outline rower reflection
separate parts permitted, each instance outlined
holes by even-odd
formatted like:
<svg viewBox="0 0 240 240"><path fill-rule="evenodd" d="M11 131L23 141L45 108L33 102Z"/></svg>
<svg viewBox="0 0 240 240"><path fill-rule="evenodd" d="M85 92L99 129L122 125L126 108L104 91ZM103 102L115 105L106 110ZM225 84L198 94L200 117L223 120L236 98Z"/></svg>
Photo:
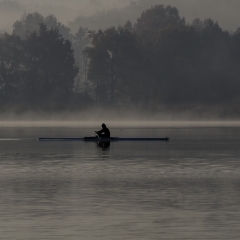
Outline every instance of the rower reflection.
<svg viewBox="0 0 240 240"><path fill-rule="evenodd" d="M97 144L98 147L104 149L108 149L110 146L110 141L98 141Z"/></svg>

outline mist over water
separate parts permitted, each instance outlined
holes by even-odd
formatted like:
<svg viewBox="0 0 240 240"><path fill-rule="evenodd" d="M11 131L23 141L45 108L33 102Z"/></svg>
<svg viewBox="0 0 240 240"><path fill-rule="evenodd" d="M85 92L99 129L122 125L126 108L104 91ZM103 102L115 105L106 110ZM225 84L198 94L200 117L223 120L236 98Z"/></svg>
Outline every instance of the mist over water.
<svg viewBox="0 0 240 240"><path fill-rule="evenodd" d="M238 115L234 116L231 115L218 110L222 108L212 108L200 111L194 110L178 111L177 109L172 111L165 108L156 111L146 110L135 110L134 108L124 109L115 108L109 109L105 108L95 108L87 110L77 111L59 111L61 112L53 111L52 112L46 111L24 111L20 114L13 110L0 114L0 126L52 126L50 127L59 126L100 126L103 122L108 125L116 127L127 126L132 127L136 126L145 127L164 127L185 126L189 127L193 126L200 127L200 126L219 127L225 126L232 127L236 127L240 124Z"/></svg>

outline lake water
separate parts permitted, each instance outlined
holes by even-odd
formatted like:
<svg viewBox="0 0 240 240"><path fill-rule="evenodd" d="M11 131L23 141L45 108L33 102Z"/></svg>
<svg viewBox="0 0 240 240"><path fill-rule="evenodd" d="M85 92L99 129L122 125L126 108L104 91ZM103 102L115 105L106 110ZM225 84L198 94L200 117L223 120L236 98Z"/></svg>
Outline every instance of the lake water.
<svg viewBox="0 0 240 240"><path fill-rule="evenodd" d="M94 127L82 126L69 127L25 126L16 127L4 126L0 127L0 233L1 239L33 240L64 239L70 240L81 239L87 240L94 239L102 240L183 239L240 239L240 127L219 126L190 127L186 126L134 127L111 128L112 136L127 137L170 137L170 142L112 142L109 148L99 147L96 143L86 142L39 142L37 137L80 137L93 134Z"/></svg>

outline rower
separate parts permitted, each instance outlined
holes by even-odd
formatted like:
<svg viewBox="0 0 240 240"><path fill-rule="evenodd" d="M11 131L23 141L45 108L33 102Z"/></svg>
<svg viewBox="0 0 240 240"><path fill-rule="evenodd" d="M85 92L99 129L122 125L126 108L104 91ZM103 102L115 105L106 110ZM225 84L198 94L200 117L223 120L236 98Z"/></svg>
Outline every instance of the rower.
<svg viewBox="0 0 240 240"><path fill-rule="evenodd" d="M110 138L110 131L109 130L103 122L102 126L102 130L99 131L95 131L97 135L101 138Z"/></svg>

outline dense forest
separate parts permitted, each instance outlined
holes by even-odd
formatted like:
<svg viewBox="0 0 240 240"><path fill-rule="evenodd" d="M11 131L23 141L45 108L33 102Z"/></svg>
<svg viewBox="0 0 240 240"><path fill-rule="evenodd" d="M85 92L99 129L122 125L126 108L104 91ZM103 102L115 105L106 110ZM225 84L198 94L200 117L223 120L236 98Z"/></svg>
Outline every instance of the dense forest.
<svg viewBox="0 0 240 240"><path fill-rule="evenodd" d="M104 28L96 30L84 28L79 20L78 30L72 33L70 28L59 22L55 16L49 15L45 17L38 13L24 14L21 19L14 23L12 34L2 33L0 37L0 101L2 109L12 107L19 109L76 109L89 108L95 105L106 106L134 106L140 109L156 109L160 106L168 106L219 105L232 107L237 106L240 100L239 90L240 84L239 78L240 68L240 28L233 32L224 31L213 19L196 19L190 24L185 22L185 18L180 16L177 8L163 5L155 5L143 12L135 22L128 21L117 27Z"/></svg>

